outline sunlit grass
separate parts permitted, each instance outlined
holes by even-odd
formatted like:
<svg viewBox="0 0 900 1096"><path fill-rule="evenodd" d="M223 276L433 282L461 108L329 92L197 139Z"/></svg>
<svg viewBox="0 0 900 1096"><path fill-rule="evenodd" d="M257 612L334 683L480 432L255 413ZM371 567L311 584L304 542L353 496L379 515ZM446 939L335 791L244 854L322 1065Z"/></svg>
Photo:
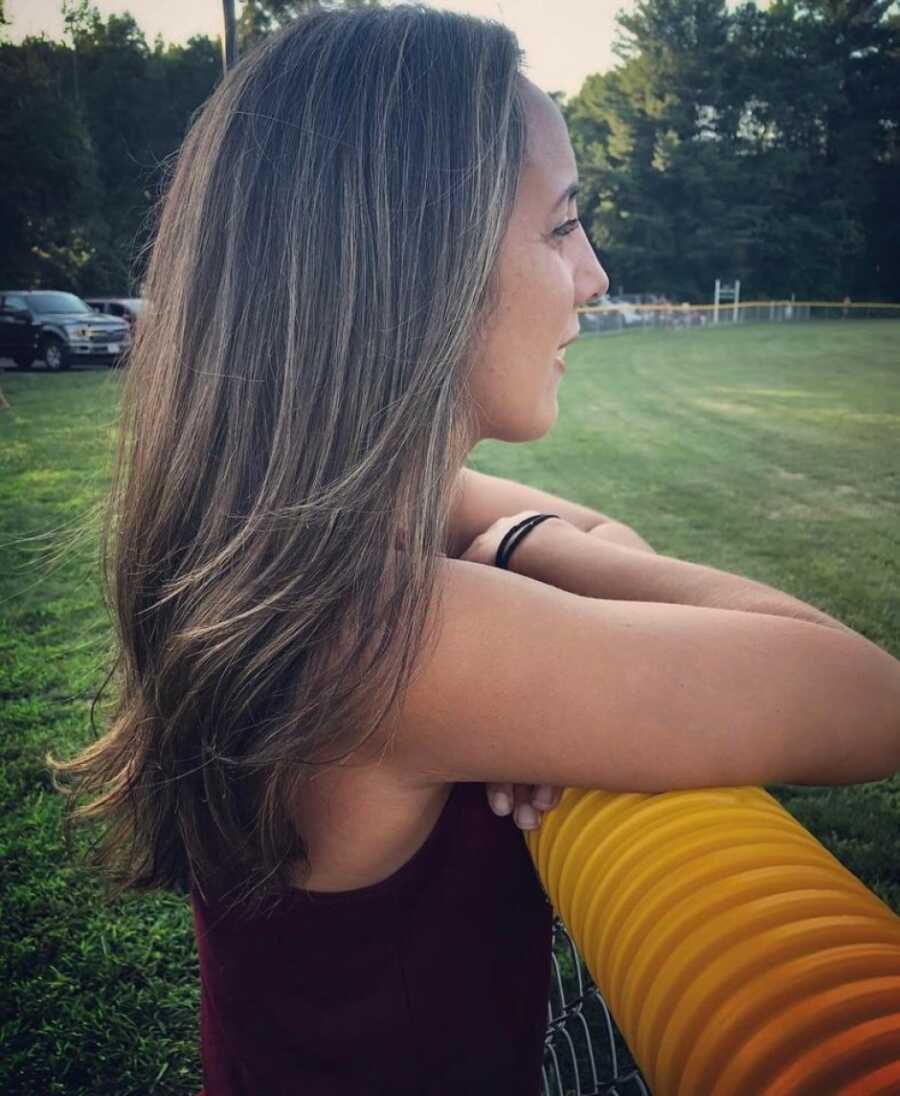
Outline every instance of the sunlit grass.
<svg viewBox="0 0 900 1096"><path fill-rule="evenodd" d="M11 408L0 412L0 710L2 714L0 853L5 980L0 1091L35 1094L195 1093L199 1087L197 968L187 905L175 896L127 897L107 906L96 883L65 858L59 798L51 792L41 759L49 748L64 753L91 738L90 702L107 666L108 629L95 572L95 525L81 525L108 483L119 374L78 371L66 374L3 374L2 386ZM560 419L548 437L527 445L480 444L471 464L575 499L634 525L659 551L755 577L822 608L900 656L900 325L889 321L630 334L612 338L585 338L570 349L560 392ZM769 789L852 871L900 913L900 779L854 787Z"/></svg>

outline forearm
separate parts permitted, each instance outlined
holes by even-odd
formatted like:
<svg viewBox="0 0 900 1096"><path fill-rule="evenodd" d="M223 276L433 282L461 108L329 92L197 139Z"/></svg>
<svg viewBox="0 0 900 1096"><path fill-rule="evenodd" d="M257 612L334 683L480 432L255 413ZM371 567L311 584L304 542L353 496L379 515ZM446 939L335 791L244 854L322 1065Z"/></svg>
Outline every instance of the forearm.
<svg viewBox="0 0 900 1096"><path fill-rule="evenodd" d="M610 543L641 551L655 553L656 550L631 527L613 519L609 519L587 530L590 536L605 543Z"/></svg>
<svg viewBox="0 0 900 1096"><path fill-rule="evenodd" d="M511 568L530 577L582 596L608 599L667 603L762 613L816 623L856 635L854 631L818 609L765 584L708 566L658 554L629 527L614 522L620 529L597 528L596 535L558 535L558 530L548 530L540 545L533 543L530 551L527 536L511 558Z"/></svg>

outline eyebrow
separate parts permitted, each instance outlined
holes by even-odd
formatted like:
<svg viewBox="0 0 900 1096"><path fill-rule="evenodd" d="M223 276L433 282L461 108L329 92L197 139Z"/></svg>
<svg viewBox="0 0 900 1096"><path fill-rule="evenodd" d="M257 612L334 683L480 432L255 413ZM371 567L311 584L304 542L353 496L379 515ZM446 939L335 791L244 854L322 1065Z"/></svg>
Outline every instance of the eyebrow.
<svg viewBox="0 0 900 1096"><path fill-rule="evenodd" d="M571 183L562 194L553 207L554 211L562 205L567 203L579 192L580 188L578 183Z"/></svg>

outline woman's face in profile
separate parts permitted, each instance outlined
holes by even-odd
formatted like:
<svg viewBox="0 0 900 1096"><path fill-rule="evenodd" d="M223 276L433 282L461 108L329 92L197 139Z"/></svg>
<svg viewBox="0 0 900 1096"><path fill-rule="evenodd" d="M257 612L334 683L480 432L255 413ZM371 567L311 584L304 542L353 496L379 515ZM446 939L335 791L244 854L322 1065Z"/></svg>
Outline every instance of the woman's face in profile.
<svg viewBox="0 0 900 1096"><path fill-rule="evenodd" d="M558 415L557 390L563 373L557 361L560 345L579 333L576 309L593 296L607 291L609 281L577 219L576 200L565 192L577 182L577 169L564 118L553 101L531 83L523 79L528 128L527 155L509 228L503 244L500 261L500 301L482 342L472 377L472 387L479 411L480 436L509 441L530 441L545 435Z"/></svg>

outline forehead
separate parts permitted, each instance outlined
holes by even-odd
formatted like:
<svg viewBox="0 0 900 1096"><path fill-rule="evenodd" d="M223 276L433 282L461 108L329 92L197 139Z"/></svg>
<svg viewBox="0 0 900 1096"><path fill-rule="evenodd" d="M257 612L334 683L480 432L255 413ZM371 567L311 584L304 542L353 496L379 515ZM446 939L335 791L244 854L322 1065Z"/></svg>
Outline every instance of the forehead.
<svg viewBox="0 0 900 1096"><path fill-rule="evenodd" d="M528 132L522 185L533 192L547 188L552 195L551 201L555 201L566 185L577 179L577 168L565 120L553 100L529 81L522 80L522 96L526 115Z"/></svg>

